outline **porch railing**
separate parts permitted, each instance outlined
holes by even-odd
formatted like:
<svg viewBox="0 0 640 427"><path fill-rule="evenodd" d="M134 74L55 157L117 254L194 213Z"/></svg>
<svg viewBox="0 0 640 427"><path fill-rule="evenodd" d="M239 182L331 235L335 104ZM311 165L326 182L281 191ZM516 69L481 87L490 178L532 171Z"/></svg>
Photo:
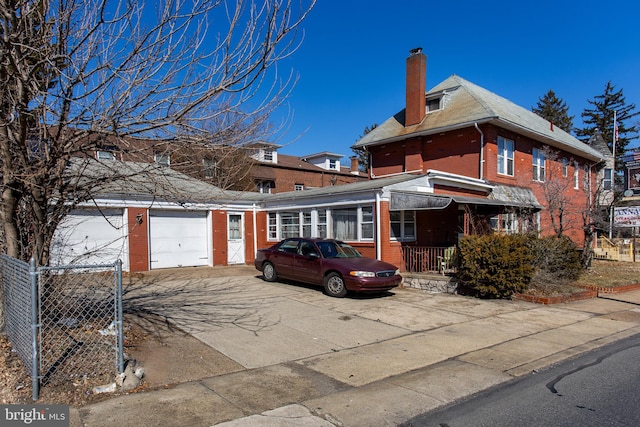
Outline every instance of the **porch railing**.
<svg viewBox="0 0 640 427"><path fill-rule="evenodd" d="M405 269L406 272L429 273L435 273L444 274L449 272L453 272L455 252L455 246L449 247L431 247L403 246L402 250Z"/></svg>

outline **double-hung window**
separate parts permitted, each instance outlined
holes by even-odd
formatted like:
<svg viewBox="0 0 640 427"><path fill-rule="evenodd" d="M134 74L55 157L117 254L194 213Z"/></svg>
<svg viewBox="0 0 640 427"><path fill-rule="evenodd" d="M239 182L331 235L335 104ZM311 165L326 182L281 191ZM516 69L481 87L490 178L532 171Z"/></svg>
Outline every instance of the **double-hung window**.
<svg viewBox="0 0 640 427"><path fill-rule="evenodd" d="M541 182L545 182L545 166L546 160L545 155L543 151L535 148L533 148L532 156L533 176L533 180Z"/></svg>
<svg viewBox="0 0 640 427"><path fill-rule="evenodd" d="M604 173L602 182L602 186L603 190L610 190L613 188L612 184L613 180L613 176L612 169L610 168L605 168L603 172Z"/></svg>
<svg viewBox="0 0 640 427"><path fill-rule="evenodd" d="M514 174L514 141L499 136L497 139L498 145L498 174L513 176Z"/></svg>
<svg viewBox="0 0 640 427"><path fill-rule="evenodd" d="M398 241L410 241L415 240L415 211L390 211L390 225L391 239Z"/></svg>
<svg viewBox="0 0 640 427"><path fill-rule="evenodd" d="M373 206L363 206L361 209L361 239L373 239L374 235L374 223Z"/></svg>
<svg viewBox="0 0 640 427"><path fill-rule="evenodd" d="M323 238L327 238L327 213L326 209L317 209L317 224L316 229L317 237Z"/></svg>
<svg viewBox="0 0 640 427"><path fill-rule="evenodd" d="M574 162L574 189L578 189L579 187L579 166L578 162Z"/></svg>
<svg viewBox="0 0 640 427"><path fill-rule="evenodd" d="M343 208L341 209L335 209L331 211L332 222L333 224L333 236L335 239L351 241L358 240L358 215L357 208Z"/></svg>
<svg viewBox="0 0 640 427"><path fill-rule="evenodd" d="M281 212L280 215L280 224L281 238L300 237L300 216L298 212Z"/></svg>
<svg viewBox="0 0 640 427"><path fill-rule="evenodd" d="M270 212L268 215L268 239L271 240L276 240L278 239L278 235L277 230L278 230L277 221L277 214L274 212Z"/></svg>

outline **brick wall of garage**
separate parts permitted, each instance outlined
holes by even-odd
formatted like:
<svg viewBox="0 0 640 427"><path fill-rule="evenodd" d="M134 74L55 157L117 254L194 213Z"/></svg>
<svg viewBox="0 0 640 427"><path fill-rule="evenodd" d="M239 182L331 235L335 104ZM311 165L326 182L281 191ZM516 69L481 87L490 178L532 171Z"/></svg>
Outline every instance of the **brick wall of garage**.
<svg viewBox="0 0 640 427"><path fill-rule="evenodd" d="M149 270L149 249L148 244L149 240L148 231L148 210L144 208L127 208L129 255L129 268L130 272L141 272ZM142 222L138 223L137 218L139 214Z"/></svg>
<svg viewBox="0 0 640 427"><path fill-rule="evenodd" d="M218 211L213 211L212 217L213 247L213 265L228 265L228 259L227 252L228 248L227 223L227 210L220 210Z"/></svg>
<svg viewBox="0 0 640 427"><path fill-rule="evenodd" d="M379 227L380 233L380 248L381 260L388 262L403 270L404 270L404 266L401 242L391 241L390 236L390 226L389 201L380 201L380 223Z"/></svg>
<svg viewBox="0 0 640 427"><path fill-rule="evenodd" d="M244 227L245 249L245 264L252 264L255 256L254 239L254 212L248 211L244 213Z"/></svg>

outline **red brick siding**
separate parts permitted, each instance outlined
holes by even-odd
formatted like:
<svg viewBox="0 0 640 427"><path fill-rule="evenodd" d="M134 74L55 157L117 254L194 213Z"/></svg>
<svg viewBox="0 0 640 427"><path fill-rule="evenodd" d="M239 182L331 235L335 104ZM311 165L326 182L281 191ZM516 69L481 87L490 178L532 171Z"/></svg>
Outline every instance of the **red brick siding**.
<svg viewBox="0 0 640 427"><path fill-rule="evenodd" d="M141 272L149 270L149 249L148 244L149 240L148 233L148 210L143 208L128 208L128 232L129 254L129 272ZM136 220L137 215L141 215L142 223L138 224Z"/></svg>
<svg viewBox="0 0 640 427"><path fill-rule="evenodd" d="M376 252L375 243L371 242L350 242L349 244L355 248L365 257L372 258L376 258Z"/></svg>
<svg viewBox="0 0 640 427"><path fill-rule="evenodd" d="M245 264L252 264L254 259L255 254L254 243L254 231L253 227L254 221L254 217L253 212L247 211L244 215L244 227L245 249Z"/></svg>
<svg viewBox="0 0 640 427"><path fill-rule="evenodd" d="M381 146L375 146L370 148L372 159L372 172L374 176L383 176L397 173L401 173L405 171L404 166L404 147L399 144L386 144Z"/></svg>
<svg viewBox="0 0 640 427"><path fill-rule="evenodd" d="M265 248L273 245L273 242L267 242L267 212L263 211L258 211L256 214L256 222L257 228L256 226L257 240L257 249Z"/></svg>
<svg viewBox="0 0 640 427"><path fill-rule="evenodd" d="M416 246L432 246L436 247L445 246L450 246L457 241L457 232L458 210L457 205L452 203L450 206L443 210L434 210L416 211L417 239L415 243Z"/></svg>
<svg viewBox="0 0 640 427"><path fill-rule="evenodd" d="M474 178L479 178L480 170L480 133L474 128L467 128L423 137L422 152L424 168L424 172L430 169L444 171Z"/></svg>
<svg viewBox="0 0 640 427"><path fill-rule="evenodd" d="M475 178L480 178L480 149L481 135L474 126L462 129L438 134L412 138L400 142L371 147L373 175L377 177L407 171L412 171L420 166L423 172L433 169ZM479 126L484 135L483 169L482 177L492 183L524 187L532 190L540 204L546 207L547 201L544 192L545 184L533 181L532 170L532 148L544 149L544 145L532 139L493 125L486 124ZM566 224L565 233L579 245L583 243L581 214L587 203L587 195L583 188L583 170L580 170L580 182L579 189L573 189L573 164L569 168L569 176L563 178L559 172L561 165L561 159L578 160L581 169L586 162L576 156L559 151L556 159L547 159L546 165L548 178L550 171L556 171L554 179L567 180L564 196L571 204L566 214ZM497 139L498 135L514 141L514 177L497 174ZM435 192L439 194L461 194L483 196L482 192L472 192L453 187L436 186ZM541 212L541 222L540 226L542 235L553 234L548 209ZM421 162L416 157L418 145L421 149ZM596 182L596 175L592 172L592 183ZM427 240L438 240L421 236Z"/></svg>
<svg viewBox="0 0 640 427"><path fill-rule="evenodd" d="M272 168L274 175L275 187L271 189L271 193L278 193L294 191L296 184L301 184L306 188L317 188L335 185L341 185L354 182L362 181L364 178L354 175L350 175L338 174L331 171L315 172L302 170L279 168Z"/></svg>
<svg viewBox="0 0 640 427"><path fill-rule="evenodd" d="M380 204L380 239L379 237L380 245L380 251L381 259L403 269L404 267L402 252L402 244L399 242L391 241L390 236L390 225L389 202L383 200Z"/></svg>
<svg viewBox="0 0 640 427"><path fill-rule="evenodd" d="M227 251L228 247L227 224L227 211L223 210L218 211L213 211L212 218L213 242L213 265L228 265L228 260Z"/></svg>

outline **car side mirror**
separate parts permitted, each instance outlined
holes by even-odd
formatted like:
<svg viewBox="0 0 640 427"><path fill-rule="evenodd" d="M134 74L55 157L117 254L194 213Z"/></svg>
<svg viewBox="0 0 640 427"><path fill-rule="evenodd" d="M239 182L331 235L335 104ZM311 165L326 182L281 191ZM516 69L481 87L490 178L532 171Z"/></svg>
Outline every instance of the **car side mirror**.
<svg viewBox="0 0 640 427"><path fill-rule="evenodd" d="M320 258L320 256L317 252L313 251L311 253L310 251L307 255L308 258Z"/></svg>

